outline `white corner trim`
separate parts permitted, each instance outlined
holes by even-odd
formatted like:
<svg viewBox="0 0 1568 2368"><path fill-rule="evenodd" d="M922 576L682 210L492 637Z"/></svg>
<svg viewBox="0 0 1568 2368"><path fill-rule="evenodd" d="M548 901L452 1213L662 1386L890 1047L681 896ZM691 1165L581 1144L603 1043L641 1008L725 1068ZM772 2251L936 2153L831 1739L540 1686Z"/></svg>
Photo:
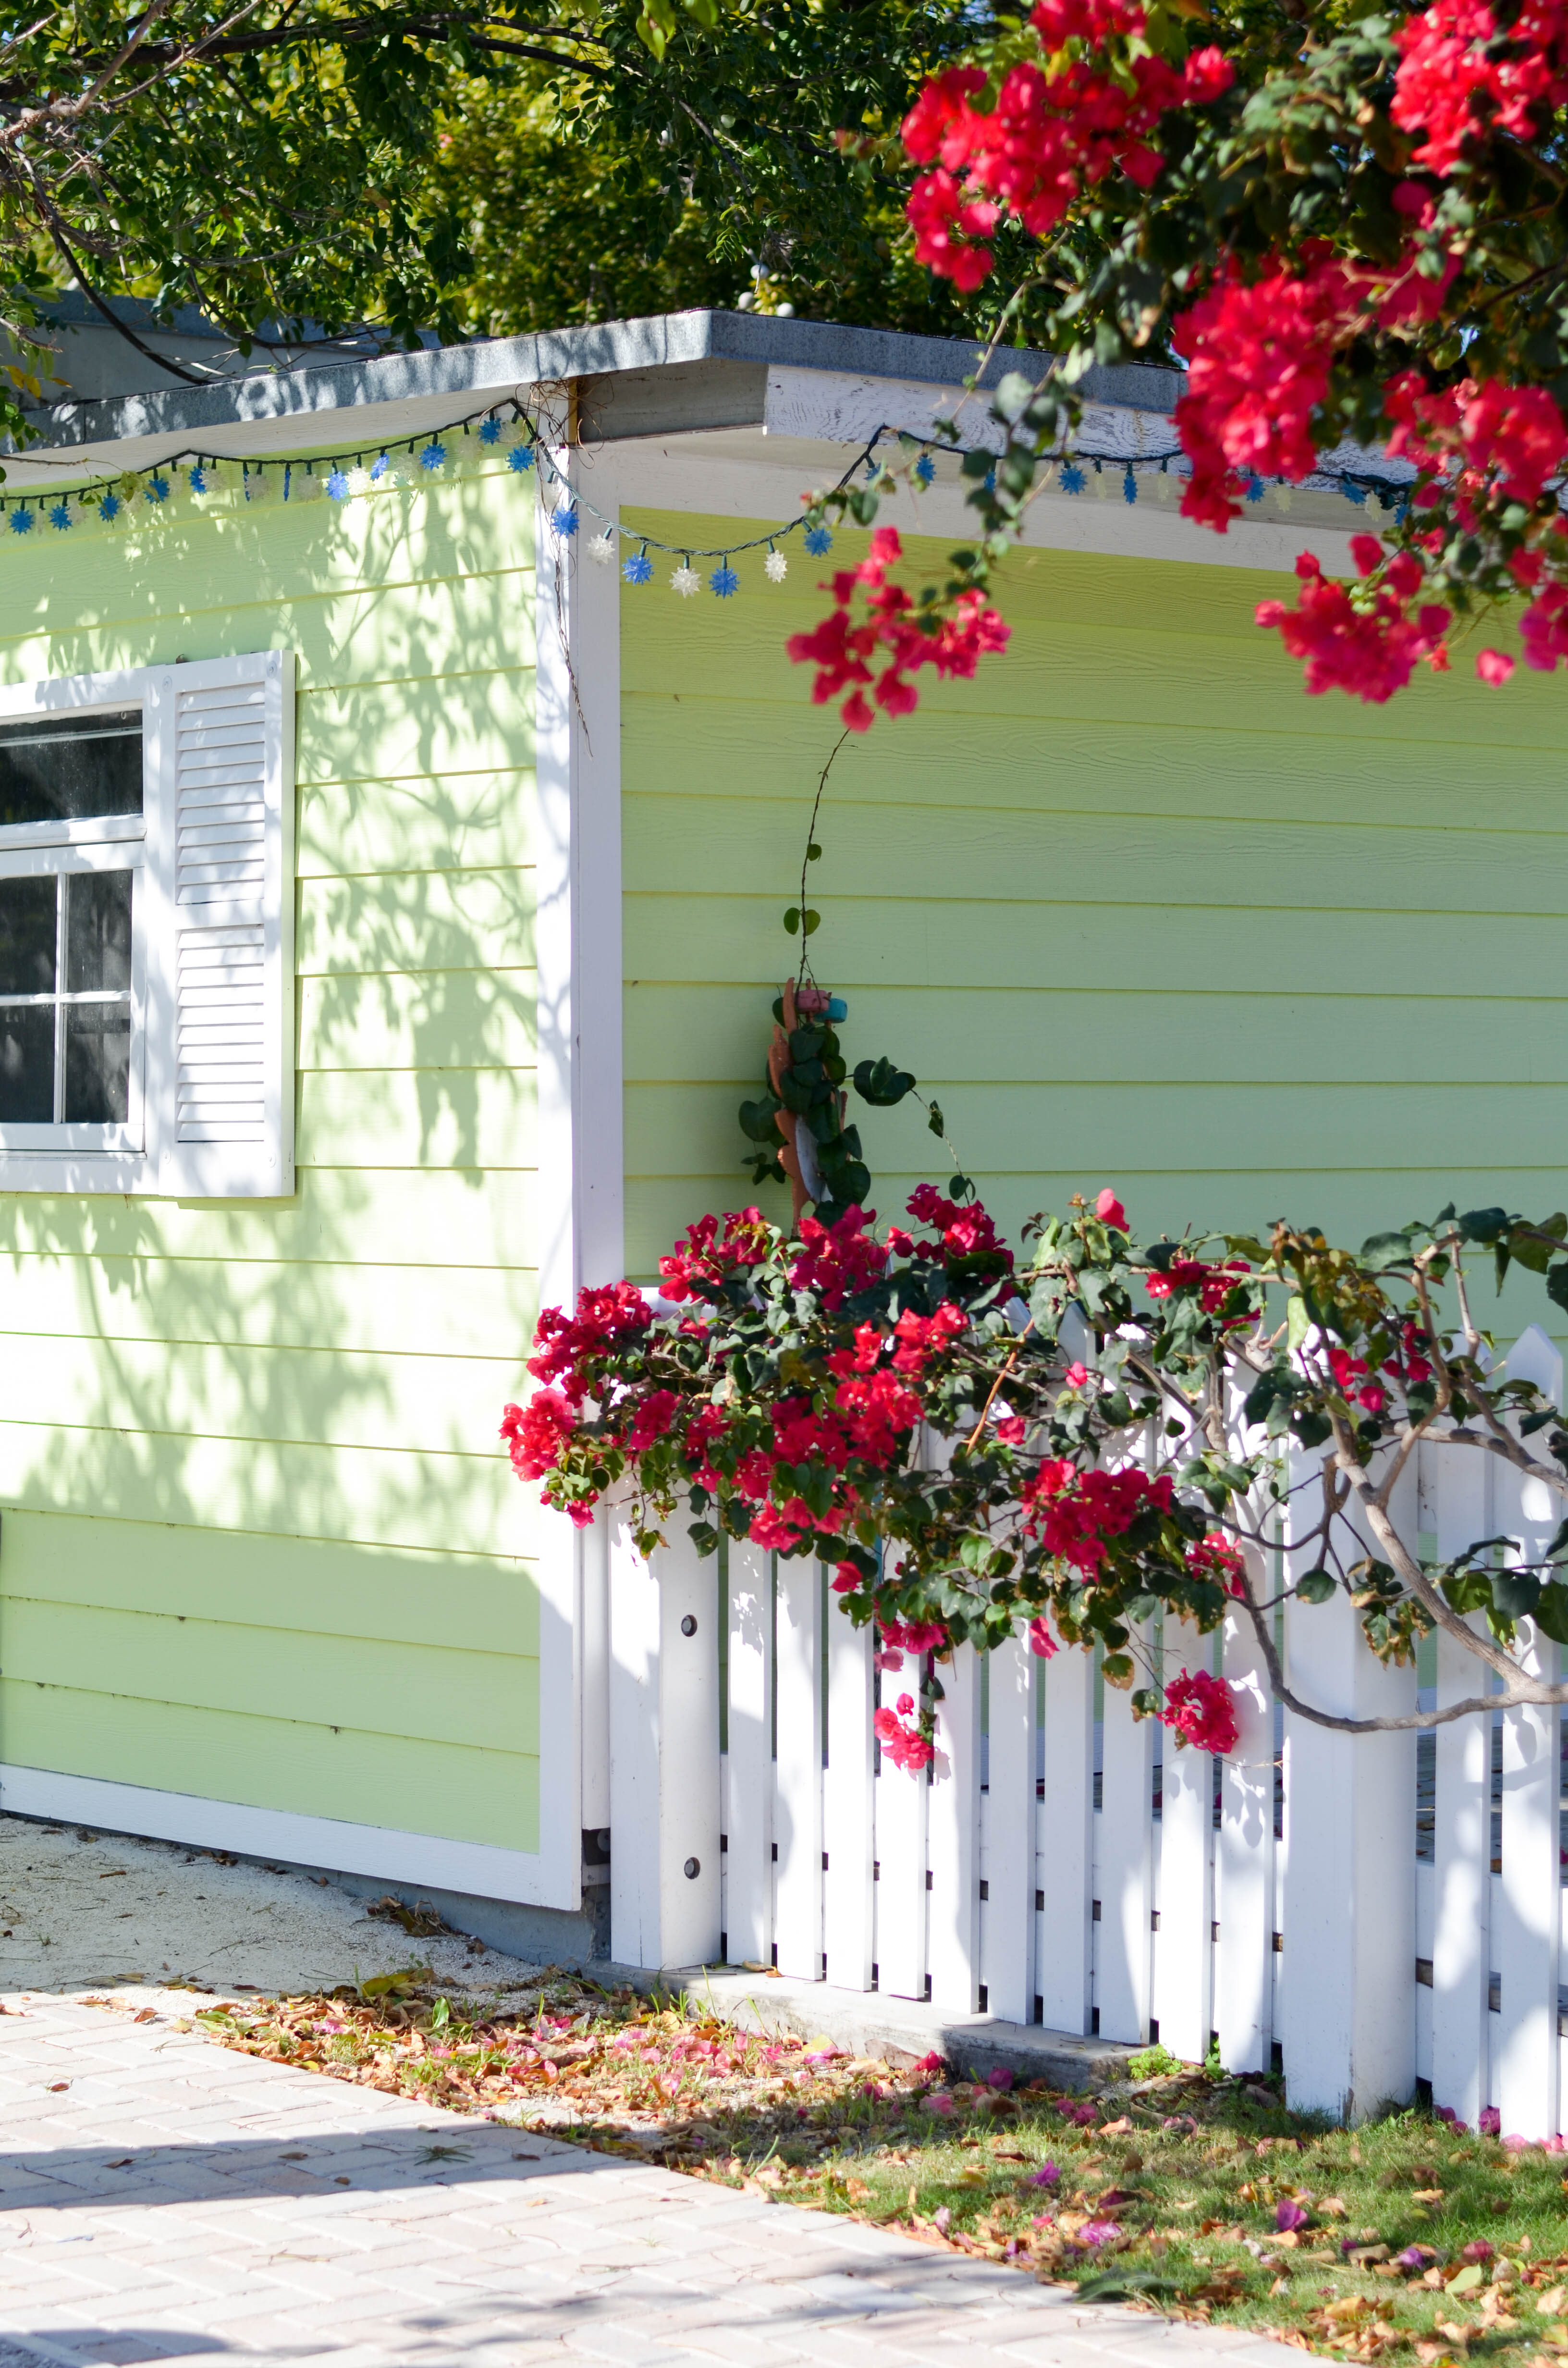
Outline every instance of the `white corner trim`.
<svg viewBox="0 0 1568 2368"><path fill-rule="evenodd" d="M103 1780L0 1763L0 1812L92 1825L112 1831L309 1865L322 1869L450 1890L509 1903L577 1907L580 1896L553 1896L541 1855L234 1803L190 1796Z"/></svg>

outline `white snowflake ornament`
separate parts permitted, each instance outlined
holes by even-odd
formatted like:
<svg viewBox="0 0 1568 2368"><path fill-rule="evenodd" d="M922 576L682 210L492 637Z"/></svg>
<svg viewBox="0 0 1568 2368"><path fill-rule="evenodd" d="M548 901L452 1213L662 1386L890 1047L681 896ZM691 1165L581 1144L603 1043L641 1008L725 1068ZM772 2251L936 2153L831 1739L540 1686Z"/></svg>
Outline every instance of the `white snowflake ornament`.
<svg viewBox="0 0 1568 2368"><path fill-rule="evenodd" d="M768 581L778 585L786 580L788 570L788 561L783 553L770 550L764 562L764 572Z"/></svg>
<svg viewBox="0 0 1568 2368"><path fill-rule="evenodd" d="M613 562L615 555L615 544L612 531L608 529L589 541L586 548L589 558L600 564L608 564Z"/></svg>
<svg viewBox="0 0 1568 2368"><path fill-rule="evenodd" d="M670 588L684 598L691 598L700 589L700 577L699 572L688 564L684 564L673 571L670 580Z"/></svg>

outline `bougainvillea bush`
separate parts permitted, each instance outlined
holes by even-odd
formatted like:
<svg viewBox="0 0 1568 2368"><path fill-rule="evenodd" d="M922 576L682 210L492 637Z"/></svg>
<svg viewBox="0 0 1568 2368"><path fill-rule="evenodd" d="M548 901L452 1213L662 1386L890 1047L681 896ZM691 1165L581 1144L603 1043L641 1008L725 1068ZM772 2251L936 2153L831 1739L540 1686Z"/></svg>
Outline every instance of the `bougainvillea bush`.
<svg viewBox="0 0 1568 2368"><path fill-rule="evenodd" d="M899 539L882 529L863 565L835 576L832 614L790 646L855 730L914 707L917 669L966 677L1007 634L986 590L1051 457L1071 449L1086 369L1138 357L1186 366L1174 424L1187 460L1183 513L1223 534L1261 477L1300 482L1346 439L1414 464L1415 477L1384 536L1359 540L1352 581L1334 583L1304 554L1296 606L1266 601L1257 616L1305 666L1307 688L1386 700L1422 664L1446 668L1456 621L1520 599L1526 662L1549 672L1568 654L1568 535L1560 501L1568 447L1568 214L1563 206L1568 29L1565 0L1441 0L1410 12L1366 13L1335 1L1039 0L1024 21L1003 16L971 58L933 78L901 129L917 256L964 291L997 286L1000 336L1017 319L1059 359L1049 382L1005 377L991 406L1004 450L966 458L978 541L917 596L895 579ZM900 472L818 501L869 525ZM1513 658L1483 647L1475 670L1490 685L1507 680ZM973 443L973 405L953 440Z"/></svg>
<svg viewBox="0 0 1568 2368"><path fill-rule="evenodd" d="M1568 1305L1568 1216L1535 1223L1496 1208L1412 1224L1346 1252L1311 1229L1139 1243L1114 1192L1030 1221L1015 1250L962 1178L951 1197L922 1184L900 1226L855 1207L830 1225L808 1214L786 1232L753 1208L696 1224L662 1264L656 1297L626 1281L583 1291L575 1311L545 1310L528 1365L540 1386L502 1425L517 1474L580 1525L608 1497L626 1509L644 1552L679 1518L705 1554L725 1535L789 1556L824 1557L847 1616L876 1626L884 1672L910 1656L908 1687L877 1713L883 1752L914 1770L929 1760L939 1683L932 1663L959 1641L987 1648L1025 1624L1035 1650L1103 1646L1105 1675L1201 1750L1224 1752L1236 1736L1232 1697L1198 1653L1159 1674L1148 1641L1155 1613L1207 1635L1233 1611L1253 1625L1278 1697L1310 1719L1359 1728L1291 1691L1275 1648L1279 1586L1309 1607L1346 1593L1373 1654L1401 1662L1437 1626L1482 1662L1471 1700L1398 1725L1563 1696L1523 1666L1520 1621L1568 1641L1567 1522L1541 1554L1482 1537L1439 1568L1421 1559L1395 1491L1423 1438L1499 1457L1568 1497L1568 1429L1533 1383L1510 1378L1473 1318L1465 1255L1473 1245L1543 1275L1553 1301ZM1289 1518L1291 1576L1282 1581L1275 1540Z"/></svg>

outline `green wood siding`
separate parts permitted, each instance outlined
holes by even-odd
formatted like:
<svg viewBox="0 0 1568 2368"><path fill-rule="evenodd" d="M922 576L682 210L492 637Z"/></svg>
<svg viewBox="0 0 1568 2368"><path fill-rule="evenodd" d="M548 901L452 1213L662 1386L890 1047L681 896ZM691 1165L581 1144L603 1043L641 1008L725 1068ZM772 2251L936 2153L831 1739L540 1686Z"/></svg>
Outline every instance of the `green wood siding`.
<svg viewBox="0 0 1568 2368"><path fill-rule="evenodd" d="M824 917L812 948L820 977L849 997L848 1057L886 1053L919 1074L990 1204L1011 1229L1029 1212L1114 1182L1141 1229L1316 1221L1353 1237L1457 1198L1560 1206L1568 1166L1568 814L1562 685L1524 673L1502 694L1473 682L1471 652L1383 710L1302 693L1298 669L1252 620L1256 601L1290 585L1249 569L1031 551L1009 562L1003 601L1014 639L970 684L922 683L921 711L846 746L831 778L809 894ZM738 558L739 596L682 602L655 586L621 594L629 1265L647 1276L675 1231L703 1209L749 1198L733 1108L762 1071L771 996L791 962L779 915L798 895L801 851L817 775L839 727L782 645L828 608L817 580L859 555L865 539L839 535L831 562L811 563L791 541L789 583L768 586L756 552ZM944 1162L918 1115L858 1111L884 1214ZM631 527L699 545L758 531L744 523L637 513Z"/></svg>
<svg viewBox="0 0 1568 2368"><path fill-rule="evenodd" d="M0 677L8 681L281 646L298 654L297 1193L290 1201L213 1204L0 1194L0 1759L528 1851L539 1845L538 1602L529 1565L531 1497L512 1480L494 1435L535 1312L532 806L532 493L499 464L355 500L199 506L177 494L165 521L125 535L89 525L0 552Z"/></svg>

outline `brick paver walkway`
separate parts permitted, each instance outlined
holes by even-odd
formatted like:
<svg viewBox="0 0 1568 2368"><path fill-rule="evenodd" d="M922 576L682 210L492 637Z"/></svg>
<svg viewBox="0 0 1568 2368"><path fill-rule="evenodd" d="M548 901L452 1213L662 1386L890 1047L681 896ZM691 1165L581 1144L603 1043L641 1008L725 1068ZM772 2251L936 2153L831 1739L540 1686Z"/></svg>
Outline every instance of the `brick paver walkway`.
<svg viewBox="0 0 1568 2368"><path fill-rule="evenodd" d="M170 2027L53 1998L10 1998L0 2025L0 2368L170 2361L334 2362L334 2368L511 2368L511 2362L620 2368L1286 2368L1282 2349L1244 2335L1174 2326L1116 2309L1089 2309L1015 2272L927 2249L908 2239L239 2055Z"/></svg>

